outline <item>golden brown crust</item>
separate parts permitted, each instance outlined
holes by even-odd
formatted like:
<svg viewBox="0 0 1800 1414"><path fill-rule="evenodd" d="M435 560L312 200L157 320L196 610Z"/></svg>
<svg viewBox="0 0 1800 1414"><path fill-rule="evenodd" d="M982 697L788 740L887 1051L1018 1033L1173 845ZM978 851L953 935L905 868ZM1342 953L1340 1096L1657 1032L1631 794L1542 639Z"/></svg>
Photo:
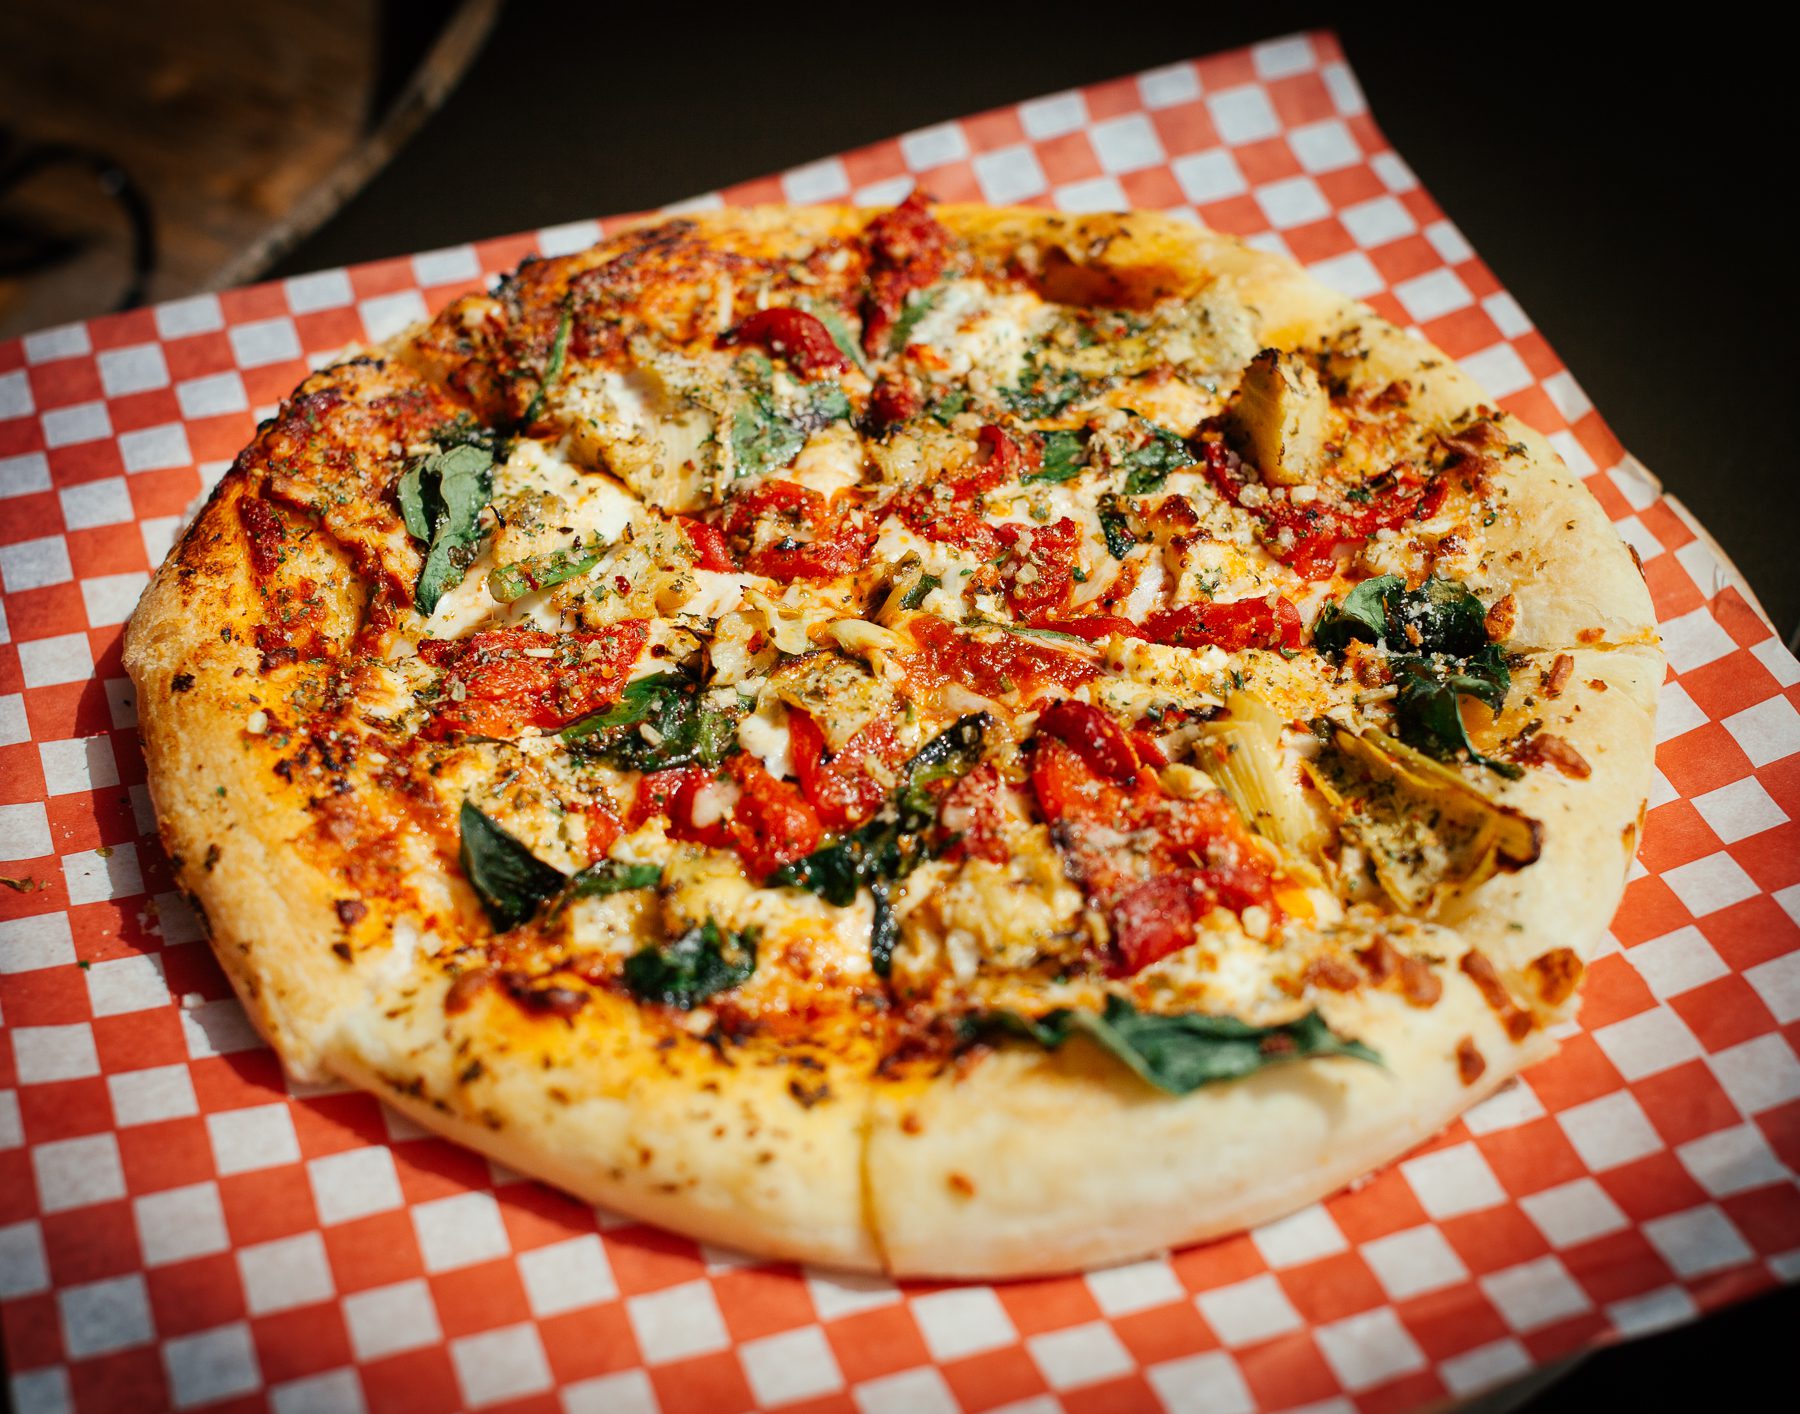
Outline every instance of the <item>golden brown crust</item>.
<svg viewBox="0 0 1800 1414"><path fill-rule="evenodd" d="M333 498L280 438L307 438L293 421L264 434L225 481L148 589L125 642L159 820L181 884L202 905L215 948L254 1020L297 1076L337 1075L380 1094L424 1123L596 1202L712 1240L792 1259L915 1275L992 1276L1063 1270L1233 1230L1322 1196L1418 1142L1548 1049L1547 1028L1574 1006L1566 981L1593 954L1622 887L1649 769L1655 693L1663 673L1646 588L1603 514L1538 435L1484 408L1481 390L1447 359L1279 260L1170 218L945 207L936 214L979 264L1020 277L1047 298L1144 309L1167 297L1217 296L1247 308L1259 348L1331 350L1358 388L1403 407L1433 447L1466 435L1468 468L1498 509L1470 581L1487 601L1511 596L1510 643L1531 652L1498 723L1465 709L1478 747L1533 753L1541 767L1497 795L1545 824L1544 854L1531 868L1496 876L1440 913L1443 996L1421 1008L1392 986L1317 993L1325 1019L1384 1054L1385 1068L1346 1058L1295 1063L1176 1099L1151 1089L1079 1039L1053 1055L1010 1043L969 1064L876 1078L876 1027L841 1024L812 1046L753 1036L729 1047L603 990L570 1016L529 1015L490 987L465 1008L444 1006L479 923L473 896L432 820L403 846L406 866L437 903L429 915L378 900L343 909L345 861L367 842L347 826L336 842L254 717L282 718L292 694L328 695L330 653L406 594L420 559L380 492L422 427L449 417L517 418L532 406L563 301L574 283L625 264L638 271L620 290L666 329L692 334L711 281L735 261L779 263L857 234L871 214L844 208L727 212L621 233L590 253L527 267L500 296L471 298L386 350L386 362L323 375L306 386L358 409L386 397L378 427L356 430L364 495ZM282 517L284 560L258 570L244 501ZM257 639L273 595L313 638Z"/></svg>

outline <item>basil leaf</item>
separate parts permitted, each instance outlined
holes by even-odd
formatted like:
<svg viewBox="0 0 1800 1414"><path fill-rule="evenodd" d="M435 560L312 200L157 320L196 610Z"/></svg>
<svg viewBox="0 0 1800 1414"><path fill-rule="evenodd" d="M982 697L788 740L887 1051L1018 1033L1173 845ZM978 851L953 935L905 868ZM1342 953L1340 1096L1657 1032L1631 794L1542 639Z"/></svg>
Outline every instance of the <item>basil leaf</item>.
<svg viewBox="0 0 1800 1414"><path fill-rule="evenodd" d="M459 813L461 866L497 933L507 931L532 917L541 905L565 887L565 874L534 856L527 846L466 799Z"/></svg>
<svg viewBox="0 0 1800 1414"><path fill-rule="evenodd" d="M901 596L900 607L906 610L917 610L931 593L941 586L942 581L939 576L927 574L921 576L917 582Z"/></svg>
<svg viewBox="0 0 1800 1414"><path fill-rule="evenodd" d="M1124 486L1125 493L1131 495L1141 494L1158 489L1172 471L1196 464L1196 459L1178 434L1144 420L1141 425L1148 433L1147 442L1120 458L1120 463L1128 472Z"/></svg>
<svg viewBox="0 0 1800 1414"><path fill-rule="evenodd" d="M673 941L645 947L626 959L622 974L626 987L640 1000L657 1002L688 1011L712 995L734 988L750 978L755 969L757 935L754 929L735 934L721 929L710 916L704 923L692 928Z"/></svg>
<svg viewBox="0 0 1800 1414"><path fill-rule="evenodd" d="M1205 1085L1250 1075L1267 1066L1316 1057L1345 1056L1380 1064L1380 1055L1359 1041L1336 1035L1315 1010L1291 1023L1262 1028L1224 1015L1142 1013L1122 997L1108 996L1103 1013L1063 1008L1034 1021L1010 1012L985 1013L974 1022L976 1033L998 1031L1025 1037L1054 1052L1073 1035L1084 1034L1150 1084L1170 1094L1185 1095Z"/></svg>
<svg viewBox="0 0 1800 1414"><path fill-rule="evenodd" d="M544 374L520 422L520 427L530 427L535 421L543 400L547 394L560 380L565 367L567 346L572 324L572 306L565 302L552 343Z"/></svg>
<svg viewBox="0 0 1800 1414"><path fill-rule="evenodd" d="M500 602L512 602L529 594L556 586L591 570L603 557L599 550L584 555L573 549L558 550L495 568L490 572L487 582L490 594Z"/></svg>
<svg viewBox="0 0 1800 1414"><path fill-rule="evenodd" d="M736 714L701 706L697 684L673 673L639 679L627 685L617 702L562 729L559 736L584 755L600 758L623 770L652 771L693 764L715 767L735 750ZM640 728L648 725L655 740L646 737Z"/></svg>
<svg viewBox="0 0 1800 1414"><path fill-rule="evenodd" d="M1315 645L1323 652L1342 653L1353 640L1381 643L1388 633L1389 614L1388 601L1404 590L1404 579L1395 575L1385 575L1368 579L1355 586L1340 604L1328 602L1315 622L1313 633Z"/></svg>
<svg viewBox="0 0 1800 1414"><path fill-rule="evenodd" d="M1109 497L1103 499L1098 518L1109 552L1117 560L1124 560L1140 542L1131 529L1128 518L1115 499Z"/></svg>
<svg viewBox="0 0 1800 1414"><path fill-rule="evenodd" d="M1059 430L1043 434L1041 468L1020 478L1024 485L1035 482L1060 483L1073 479L1085 469L1088 434L1084 431Z"/></svg>
<svg viewBox="0 0 1800 1414"><path fill-rule="evenodd" d="M802 432L849 419L852 414L851 403L840 384L822 379L814 384L806 385L811 394L810 401L800 421Z"/></svg>
<svg viewBox="0 0 1800 1414"><path fill-rule="evenodd" d="M1022 418L1034 420L1058 416L1071 404L1086 394L1088 386L1082 375L1069 368L1044 368L1039 364L1036 353L1026 355L1019 385L1001 390L1002 401Z"/></svg>
<svg viewBox="0 0 1800 1414"><path fill-rule="evenodd" d="M905 877L932 856L932 844L925 833L936 823L936 800L927 787L935 782L963 777L980 761L991 717L984 713L963 716L927 743L900 769L901 784L876 816L838 840L773 871L764 885L798 887L841 907L853 904L859 889L868 886L875 895L875 912L871 940L871 963L878 976L888 976L898 932L887 894L887 886Z"/></svg>
<svg viewBox="0 0 1800 1414"><path fill-rule="evenodd" d="M395 491L408 533L428 546L414 594L415 609L428 617L446 592L460 583L475 558L483 532L478 521L492 496L493 451L480 445L463 444L432 454L417 463L402 475Z"/></svg>

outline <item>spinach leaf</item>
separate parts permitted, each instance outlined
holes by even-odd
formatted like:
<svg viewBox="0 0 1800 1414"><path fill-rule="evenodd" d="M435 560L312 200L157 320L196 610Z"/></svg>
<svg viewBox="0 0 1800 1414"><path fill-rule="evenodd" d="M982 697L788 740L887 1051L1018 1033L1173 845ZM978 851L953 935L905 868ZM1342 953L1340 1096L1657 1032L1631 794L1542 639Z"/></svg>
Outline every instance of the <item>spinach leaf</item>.
<svg viewBox="0 0 1800 1414"><path fill-rule="evenodd" d="M822 380L805 386L811 397L800 418L799 425L803 433L839 421L847 420L852 414L851 404L841 385L833 381Z"/></svg>
<svg viewBox="0 0 1800 1414"><path fill-rule="evenodd" d="M797 424L780 415L768 393L754 390L740 402L733 414L729 436L737 477L757 475L786 466L799 453L806 437Z"/></svg>
<svg viewBox="0 0 1800 1414"><path fill-rule="evenodd" d="M1001 397L1008 407L1023 418L1033 420L1054 417L1087 393L1087 380L1071 368L1043 368L1034 352L1026 355L1019 385L1002 390Z"/></svg>
<svg viewBox="0 0 1800 1414"><path fill-rule="evenodd" d="M1117 560L1124 560L1140 542L1131 529L1127 515L1115 497L1104 497L1098 513L1098 520L1110 554Z"/></svg>
<svg viewBox="0 0 1800 1414"><path fill-rule="evenodd" d="M1120 458L1120 464L1127 470L1124 492L1131 495L1142 494L1159 488L1171 472L1195 464L1196 459L1188 448L1184 439L1174 432L1140 418L1140 425L1148 435L1143 444Z"/></svg>
<svg viewBox="0 0 1800 1414"><path fill-rule="evenodd" d="M1088 435L1085 431L1058 430L1043 434L1041 468L1020 478L1022 483L1060 483L1076 478L1085 467Z"/></svg>
<svg viewBox="0 0 1800 1414"><path fill-rule="evenodd" d="M933 401L928 410L928 414L942 426L948 427L955 417L964 411L970 403L970 395L966 389L959 388Z"/></svg>
<svg viewBox="0 0 1800 1414"><path fill-rule="evenodd" d="M560 739L584 755L598 757L623 770L652 771L687 765L717 766L735 750L736 714L702 706L698 685L676 673L665 673L628 683L617 702L560 730ZM647 725L651 729L648 738L641 729Z"/></svg>
<svg viewBox="0 0 1800 1414"><path fill-rule="evenodd" d="M1380 1064L1380 1055L1359 1041L1337 1036L1315 1010L1290 1023L1264 1028L1224 1016L1142 1013L1122 997L1108 996L1103 1013L1063 1008L1034 1021L1010 1012L985 1013L973 1022L976 1033L998 1031L1025 1037L1054 1052L1074 1034L1084 1034L1150 1084L1169 1093L1182 1096L1210 1083L1243 1077L1272 1064L1323 1056L1347 1056Z"/></svg>
<svg viewBox="0 0 1800 1414"><path fill-rule="evenodd" d="M901 596L900 607L906 610L917 610L931 593L942 585L941 577L929 573L920 576L917 582Z"/></svg>
<svg viewBox="0 0 1800 1414"><path fill-rule="evenodd" d="M991 718L982 713L963 716L925 744L900 770L901 783L874 818L834 842L776 869L765 882L769 886L789 886L809 891L840 907L852 904L860 887L869 887L875 896L875 913L871 941L871 960L877 975L887 976L898 932L888 899L888 888L932 857L933 847L927 833L936 823L937 801L928 788L933 783L965 776L980 760Z"/></svg>
<svg viewBox="0 0 1800 1414"><path fill-rule="evenodd" d="M1323 652L1342 653L1354 639L1378 644L1387 636L1389 621L1388 600L1404 591L1404 579L1395 575L1383 575L1363 581L1347 595L1341 605L1334 602L1325 605L1314 625L1314 643Z"/></svg>
<svg viewBox="0 0 1800 1414"><path fill-rule="evenodd" d="M572 548L561 549L495 568L489 574L487 583L490 594L500 602L512 602L529 594L556 586L591 570L603 557L599 550L584 554Z"/></svg>
<svg viewBox="0 0 1800 1414"><path fill-rule="evenodd" d="M901 352L911 340L912 333L923 319L942 298L944 293L944 286L935 286L909 292L905 298L901 312L889 332L888 352L892 354Z"/></svg>
<svg viewBox="0 0 1800 1414"><path fill-rule="evenodd" d="M1470 742L1460 710L1460 695L1473 696L1499 712L1510 687L1510 675L1498 646L1490 643L1482 652L1463 660L1410 654L1389 660L1398 690L1395 703L1399 739L1440 759L1449 760L1463 756L1511 780L1524 775L1520 766L1481 755Z"/></svg>
<svg viewBox="0 0 1800 1414"><path fill-rule="evenodd" d="M461 868L483 905L495 930L502 933L529 919L543 903L559 892L568 880L561 871L537 858L528 847L466 799L459 812Z"/></svg>
<svg viewBox="0 0 1800 1414"><path fill-rule="evenodd" d="M565 301L552 343L544 374L520 422L520 426L528 428L534 423L546 394L560 381L565 366L568 342L572 324L572 306Z"/></svg>
<svg viewBox="0 0 1800 1414"><path fill-rule="evenodd" d="M1471 695L1499 713L1510 689L1510 673L1499 645L1490 641L1480 600L1463 586L1449 579L1429 578L1416 589L1406 591L1402 578L1388 574L1362 582L1339 604L1328 604L1314 623L1313 641L1321 651L1340 655L1356 639L1385 646L1396 685L1395 705L1397 734L1401 740L1441 760L1467 759L1514 780L1523 774L1518 766L1482 755L1471 745L1461 716L1460 697Z"/></svg>
<svg viewBox="0 0 1800 1414"><path fill-rule="evenodd" d="M689 1010L713 995L735 987L748 980L755 970L757 934L754 929L735 934L721 929L710 916L704 923L692 928L671 942L646 947L631 955L624 963L622 976L627 988L639 999Z"/></svg>
<svg viewBox="0 0 1800 1414"><path fill-rule="evenodd" d="M403 473L395 489L405 526L410 536L428 546L414 594L415 609L422 615L429 615L446 592L460 583L474 559L483 534L478 520L492 496L493 451L480 445L462 444L427 456Z"/></svg>
<svg viewBox="0 0 1800 1414"><path fill-rule="evenodd" d="M604 859L589 865L570 877L558 903L558 912L579 899L609 896L616 893L655 887L661 880L661 868L655 865L634 864L612 859Z"/></svg>

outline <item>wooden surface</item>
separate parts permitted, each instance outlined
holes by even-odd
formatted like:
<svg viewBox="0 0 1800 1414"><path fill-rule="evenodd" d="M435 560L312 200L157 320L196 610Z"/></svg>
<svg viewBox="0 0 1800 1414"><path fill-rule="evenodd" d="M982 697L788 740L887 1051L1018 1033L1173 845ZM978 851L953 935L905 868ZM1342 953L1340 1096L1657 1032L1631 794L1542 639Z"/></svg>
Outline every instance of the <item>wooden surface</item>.
<svg viewBox="0 0 1800 1414"><path fill-rule="evenodd" d="M154 224L157 259L143 296L151 302L247 281L328 216L382 164L459 79L497 14L499 0L423 5L369 0L5 0L0 18L0 167L29 149L65 143L110 157L144 195ZM129 286L132 244L127 220L90 170L61 164L0 195L0 250L50 238L70 255L26 277L0 275L0 337L108 311ZM405 40L419 40L422 58L404 74L383 76L398 29Z"/></svg>

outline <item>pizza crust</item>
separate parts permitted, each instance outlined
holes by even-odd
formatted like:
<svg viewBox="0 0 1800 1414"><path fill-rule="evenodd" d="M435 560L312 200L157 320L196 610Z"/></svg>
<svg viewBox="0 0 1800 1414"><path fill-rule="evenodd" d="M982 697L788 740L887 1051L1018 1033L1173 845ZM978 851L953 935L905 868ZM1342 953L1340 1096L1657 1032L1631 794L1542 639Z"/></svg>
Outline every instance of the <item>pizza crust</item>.
<svg viewBox="0 0 1800 1414"><path fill-rule="evenodd" d="M446 1018L447 971L421 960L435 940L407 938L340 958L339 882L317 851L295 847L314 825L301 796L270 789L267 754L244 734L246 676L259 669L246 635L221 640L220 627L245 622L256 605L235 506L258 488L249 470L232 471L147 591L125 640L159 823L182 886L200 904L217 953L253 1020L297 1078L340 1077L377 1094L424 1125L593 1202L712 1241L776 1257L914 1276L987 1277L1069 1270L1236 1230L1323 1196L1413 1146L1553 1047L1544 1024L1515 1044L1478 987L1452 970L1437 1005L1419 1010L1387 990L1321 998L1328 1021L1384 1054L1385 1067L1339 1058L1286 1065L1176 1099L1155 1091L1079 1039L1052 1055L1013 1044L925 1078L872 1080L874 1052L848 1038L812 1048L802 1076L791 1052L750 1045L728 1060L603 993L573 1020L529 1018L493 989ZM1527 871L1493 878L1442 915L1516 985L1534 957L1558 945L1591 958L1622 889L1649 769L1654 703L1662 672L1647 590L1603 513L1537 434L1502 420L1523 449L1497 472L1507 506L1493 532L1482 593L1515 596L1518 645L1576 657L1571 687L1541 714L1594 768L1582 781L1539 770L1500 797L1546 822L1545 855ZM1355 331L1368 349L1368 377L1405 380L1414 415L1447 431L1483 402L1479 388L1448 360L1277 258L1169 218L944 207L937 216L985 258L1012 259L1026 243L1046 288L1136 302L1216 288L1250 306L1262 344L1291 349ZM790 249L859 230L870 212L771 209L700 216L696 229L753 249ZM455 363L418 330L385 350L396 362L444 379ZM354 619L359 605L351 563L340 554L332 581L337 611ZM466 921L475 918L468 887L445 865L436 876ZM1484 1069L1466 1083L1465 1046L1479 1051Z"/></svg>

